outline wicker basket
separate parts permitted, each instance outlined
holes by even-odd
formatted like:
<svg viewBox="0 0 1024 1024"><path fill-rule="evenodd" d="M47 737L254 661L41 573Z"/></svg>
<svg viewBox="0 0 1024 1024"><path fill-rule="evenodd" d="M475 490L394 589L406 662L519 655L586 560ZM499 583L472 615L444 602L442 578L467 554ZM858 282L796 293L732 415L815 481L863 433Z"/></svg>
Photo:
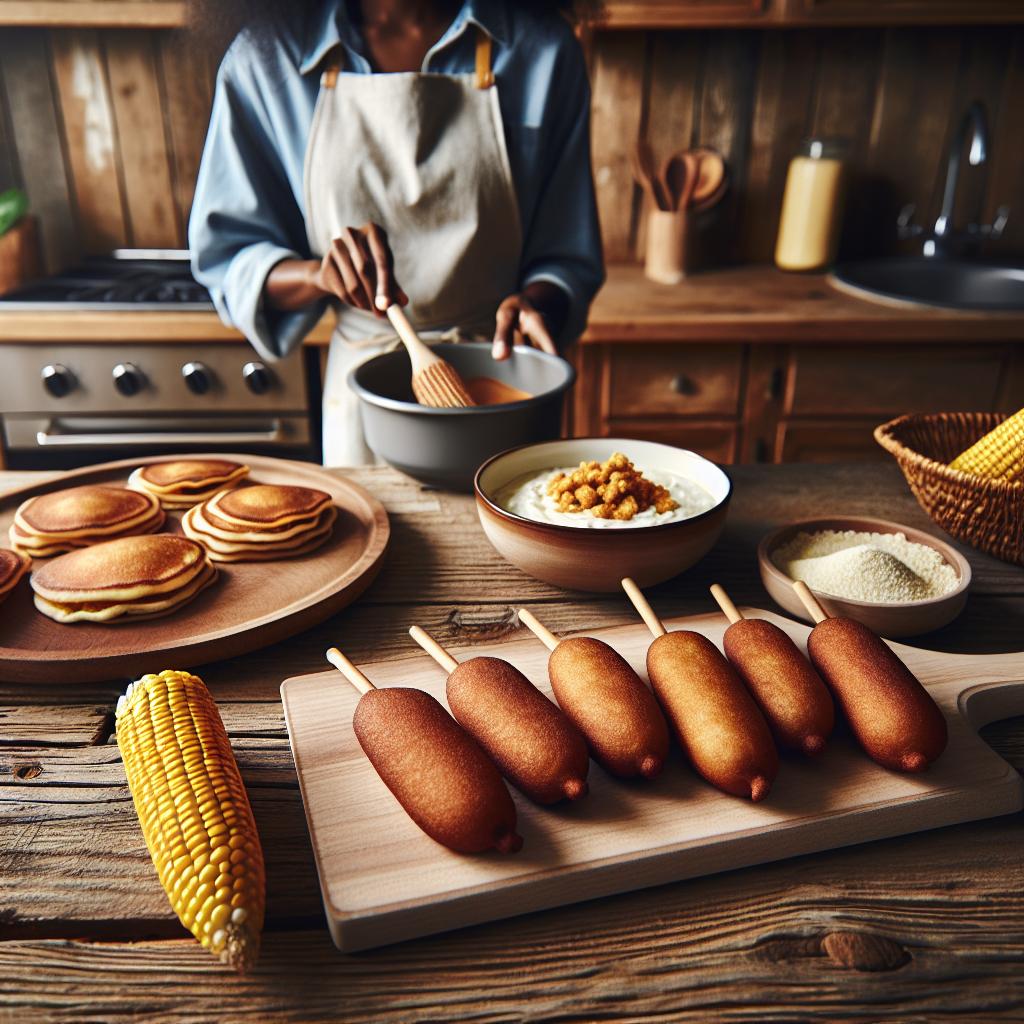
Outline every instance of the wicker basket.
<svg viewBox="0 0 1024 1024"><path fill-rule="evenodd" d="M952 469L946 464L1007 418L1003 413L941 413L905 415L875 428L874 438L896 458L918 502L937 524L957 539L1006 561L1024 565L1024 482L990 479Z"/></svg>

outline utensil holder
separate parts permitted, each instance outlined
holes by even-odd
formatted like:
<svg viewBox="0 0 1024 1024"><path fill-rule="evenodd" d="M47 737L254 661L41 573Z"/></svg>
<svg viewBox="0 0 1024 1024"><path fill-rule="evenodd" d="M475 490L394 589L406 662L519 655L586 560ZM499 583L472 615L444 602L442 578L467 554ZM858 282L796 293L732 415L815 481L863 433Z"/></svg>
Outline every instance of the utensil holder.
<svg viewBox="0 0 1024 1024"><path fill-rule="evenodd" d="M644 273L650 280L665 284L676 284L685 278L691 269L691 219L689 210L666 211L653 209L648 212L647 222Z"/></svg>

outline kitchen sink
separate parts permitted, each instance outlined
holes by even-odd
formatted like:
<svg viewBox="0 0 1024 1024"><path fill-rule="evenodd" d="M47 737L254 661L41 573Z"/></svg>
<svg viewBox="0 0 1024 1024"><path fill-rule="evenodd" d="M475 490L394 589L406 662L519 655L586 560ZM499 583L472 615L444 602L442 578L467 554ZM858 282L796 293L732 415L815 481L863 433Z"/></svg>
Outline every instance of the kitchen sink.
<svg viewBox="0 0 1024 1024"><path fill-rule="evenodd" d="M942 258L910 257L889 258L840 264L833 270L832 279L842 287L869 298L882 298L963 310L1024 310L1024 266L1017 266Z"/></svg>

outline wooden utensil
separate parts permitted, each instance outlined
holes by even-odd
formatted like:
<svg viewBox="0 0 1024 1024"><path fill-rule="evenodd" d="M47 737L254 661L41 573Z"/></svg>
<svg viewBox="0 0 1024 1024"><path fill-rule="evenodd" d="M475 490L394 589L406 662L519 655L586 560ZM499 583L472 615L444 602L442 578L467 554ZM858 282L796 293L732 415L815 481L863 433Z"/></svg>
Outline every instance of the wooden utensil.
<svg viewBox="0 0 1024 1024"><path fill-rule="evenodd" d="M635 166L637 170L638 177L648 182L651 194L655 205L659 210L666 211L671 208L663 183L657 172L653 151L648 140L642 139L637 142L635 149Z"/></svg>
<svg viewBox="0 0 1024 1024"><path fill-rule="evenodd" d="M591 770L588 801L560 814L518 799L519 817L531 854L528 858L467 858L423 840L408 828L403 809L383 790L349 725L360 694L339 685L335 669L288 679L282 687L282 700L331 934L342 950L353 951L607 895L1020 810L1024 802L1024 786L1019 775L975 733L988 722L1024 711L1022 654L958 655L895 644L894 649L940 703L950 725L949 751L924 774L911 776L890 772L863 755L850 736L836 734L823 761L784 760L769 804L744 802L700 783L692 774L671 763L654 785L625 784L602 771ZM416 686L444 700L445 680L429 656L359 665L378 687ZM548 650L532 637L479 645L472 653L510 660L548 696ZM587 633L607 641L641 672L651 637L640 621ZM697 630L719 645L728 624L719 610L666 621L668 628ZM773 622L802 648L811 627L771 612L744 608L745 616Z"/></svg>
<svg viewBox="0 0 1024 1024"><path fill-rule="evenodd" d="M679 152L672 155L666 160L663 171L665 187L670 199L670 209L674 211L685 211L690 207L694 191L698 181L699 161L694 155L688 152Z"/></svg>
<svg viewBox="0 0 1024 1024"><path fill-rule="evenodd" d="M726 183L726 170L724 158L715 150L708 148L700 148L691 152L698 162L697 179L691 198L691 204L696 209L708 209L720 200L725 191Z"/></svg>
<svg viewBox="0 0 1024 1024"><path fill-rule="evenodd" d="M437 355L420 339L401 306L393 304L386 308L387 315L408 352L412 366L412 388L414 396L420 404L435 408L449 408L468 407L476 405L454 367Z"/></svg>

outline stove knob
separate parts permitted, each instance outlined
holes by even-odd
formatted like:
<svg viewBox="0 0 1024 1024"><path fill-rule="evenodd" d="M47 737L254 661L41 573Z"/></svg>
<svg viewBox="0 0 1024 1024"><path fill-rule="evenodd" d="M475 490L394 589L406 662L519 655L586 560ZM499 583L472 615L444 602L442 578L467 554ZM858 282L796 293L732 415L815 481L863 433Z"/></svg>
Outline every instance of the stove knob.
<svg viewBox="0 0 1024 1024"><path fill-rule="evenodd" d="M193 393L201 395L207 393L211 386L213 377L212 373L204 363L197 361L189 361L181 367L181 374L186 384Z"/></svg>
<svg viewBox="0 0 1024 1024"><path fill-rule="evenodd" d="M75 375L62 364L57 363L45 365L41 372L41 376L44 387L52 396L59 398L66 396L76 385Z"/></svg>
<svg viewBox="0 0 1024 1024"><path fill-rule="evenodd" d="M243 366L242 374L245 381L250 390L256 394L263 394L268 391L273 380L273 374L262 361L250 361Z"/></svg>
<svg viewBox="0 0 1024 1024"><path fill-rule="evenodd" d="M112 373L115 386L122 395L130 397L138 393L145 386L146 378L142 371L134 364L130 362L116 364Z"/></svg>

